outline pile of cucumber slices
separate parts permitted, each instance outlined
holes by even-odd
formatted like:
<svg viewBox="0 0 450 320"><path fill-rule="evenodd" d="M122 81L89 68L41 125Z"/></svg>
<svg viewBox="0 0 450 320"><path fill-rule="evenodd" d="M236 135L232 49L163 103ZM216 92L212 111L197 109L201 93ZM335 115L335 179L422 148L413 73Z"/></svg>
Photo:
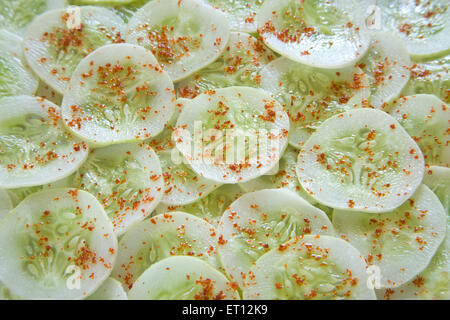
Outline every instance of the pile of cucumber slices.
<svg viewBox="0 0 450 320"><path fill-rule="evenodd" d="M450 299L450 119L450 3L443 0L0 0L0 299L189 300L258 299Z"/></svg>

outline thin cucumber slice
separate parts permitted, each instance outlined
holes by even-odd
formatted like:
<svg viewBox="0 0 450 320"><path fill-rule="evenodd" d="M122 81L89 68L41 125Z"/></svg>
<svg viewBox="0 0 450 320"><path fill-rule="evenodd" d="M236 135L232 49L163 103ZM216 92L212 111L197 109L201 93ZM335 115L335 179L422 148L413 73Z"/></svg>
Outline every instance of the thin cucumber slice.
<svg viewBox="0 0 450 320"><path fill-rule="evenodd" d="M145 143L115 145L104 148L92 150L87 160L74 176L72 180L72 186L90 192L101 202L114 227L114 231L117 236L121 235L133 225L145 219L161 201L163 194L163 180L160 162L153 150Z"/></svg>
<svg viewBox="0 0 450 320"><path fill-rule="evenodd" d="M259 71L272 60L275 58L273 52L264 45L261 41L246 33L236 32L232 32L227 45L223 53L214 62L177 84L177 94L182 97L193 99L199 94L209 90L233 86L240 86L259 87L260 81Z"/></svg>
<svg viewBox="0 0 450 320"><path fill-rule="evenodd" d="M38 80L26 63L22 50L22 39L19 37L5 30L0 30L0 97L20 95L31 95L36 92L38 85Z"/></svg>
<svg viewBox="0 0 450 320"><path fill-rule="evenodd" d="M249 278L243 291L244 299L283 300L341 300L345 299L376 300L374 290L369 288L367 284L369 280L366 270L367 266L358 251L352 246L341 239L322 235L306 235L292 240L262 256L249 271Z"/></svg>
<svg viewBox="0 0 450 320"><path fill-rule="evenodd" d="M411 198L395 210L381 214L373 214L361 212L351 212L343 210L335 210L333 216L333 223L338 233L361 252L369 265L377 266L380 271L379 285L384 288L394 288L403 285L425 269L443 241L447 230L447 215L437 196L426 186L422 184Z"/></svg>
<svg viewBox="0 0 450 320"><path fill-rule="evenodd" d="M107 44L125 41L121 38L125 26L121 18L117 16L109 10L101 7L85 6L87 7L74 7L67 9L61 9L49 11L39 16L30 24L24 37L25 55L30 66L37 75L59 93L64 94L73 72L80 61L95 49Z"/></svg>
<svg viewBox="0 0 450 320"><path fill-rule="evenodd" d="M126 37L127 42L141 45L151 50L165 70L167 71L174 82L181 80L185 78L209 64L219 57L228 42L229 34L229 27L225 15L201 1L195 0L156 0L150 2L137 11L128 24L128 31Z"/></svg>
<svg viewBox="0 0 450 320"><path fill-rule="evenodd" d="M354 110L335 116L324 122L320 128L313 134L300 151L297 168L297 174L301 184L308 193L319 202L329 207L352 211L379 212L388 212L398 207L404 202L409 199L421 183L424 173L424 159L419 147L395 119L383 111L368 108Z"/></svg>
<svg viewBox="0 0 450 320"><path fill-rule="evenodd" d="M268 189L246 194L230 205L224 213L219 225L219 251L222 263L228 275L242 287L247 279L249 269L259 258L272 249L280 247L286 242L298 236L306 234L315 234L334 235L333 226L325 213L311 205L296 194L290 191L282 189Z"/></svg>
<svg viewBox="0 0 450 320"><path fill-rule="evenodd" d="M205 197L191 204L180 206L171 206L161 203L155 210L155 214L162 214L167 212L180 211L194 215L206 221L216 227L218 226L223 214L228 207L232 203L245 193L235 184L227 184L220 187Z"/></svg>
<svg viewBox="0 0 450 320"><path fill-rule="evenodd" d="M391 32L399 36L407 48L410 55L416 57L425 57L449 52L450 46L450 11L447 0L420 1L412 0L401 0L397 1L383 0L379 0L376 5L381 9L383 29Z"/></svg>
<svg viewBox="0 0 450 320"><path fill-rule="evenodd" d="M421 149L425 159L426 164L450 167L450 150L449 139L450 131L449 127L450 121L450 110L448 106L434 95L423 94L412 96L402 97L390 112L391 115L399 121L399 122L417 143Z"/></svg>
<svg viewBox="0 0 450 320"><path fill-rule="evenodd" d="M292 60L314 67L332 69L350 66L362 57L369 47L370 35L365 24L366 11L365 2L342 0L323 1L319 0L265 0L257 16L258 31L263 40L271 49Z"/></svg>
<svg viewBox="0 0 450 320"><path fill-rule="evenodd" d="M44 82L40 80L39 85L37 91L35 95L39 97L41 97L49 101L50 101L59 106L61 106L63 97L62 95L58 93L54 90L48 85Z"/></svg>
<svg viewBox="0 0 450 320"><path fill-rule="evenodd" d="M435 166L431 166L425 170L425 174L423 182L426 185L437 195L445 209L450 221L450 168L441 167Z"/></svg>
<svg viewBox="0 0 450 320"><path fill-rule="evenodd" d="M142 273L155 263L168 257L176 255L187 255L197 257L204 260L215 268L220 266L216 252L217 236L217 232L213 226L201 219L189 214L181 212L172 212L155 216L141 222L130 229L121 239L119 246L119 253L117 261L113 271L113 276L121 282L127 290L131 289L134 283Z"/></svg>
<svg viewBox="0 0 450 320"><path fill-rule="evenodd" d="M100 287L91 295L86 300L128 300L127 295L120 282L110 277L110 278L106 279Z"/></svg>
<svg viewBox="0 0 450 320"><path fill-rule="evenodd" d="M410 76L411 61L407 50L401 41L395 36L388 32L378 32L372 34L372 42L369 50L364 57L358 64L358 65L369 78L371 94L370 99L371 105L376 108L380 108L398 96L408 81Z"/></svg>
<svg viewBox="0 0 450 320"><path fill-rule="evenodd" d="M130 44L115 44L104 46L96 50L80 62L73 74L71 81L62 103L63 117L66 124L73 132L82 137L87 141L98 146L144 140L156 135L162 131L170 119L175 109L175 94L172 82L166 72L162 71L152 53L144 48Z"/></svg>
<svg viewBox="0 0 450 320"><path fill-rule="evenodd" d="M88 154L87 147L85 143L75 138L69 133L64 130L60 114L60 108L52 103L41 98L26 96L17 96L0 99L0 188L15 188L41 185L57 181L70 175L84 162Z"/></svg>
<svg viewBox="0 0 450 320"><path fill-rule="evenodd" d="M112 225L99 202L89 193L75 189L52 189L33 194L20 203L0 224L0 279L9 289L14 294L26 299L81 299L91 294L109 277L116 257L117 247L117 240L113 233Z"/></svg>
<svg viewBox="0 0 450 320"><path fill-rule="evenodd" d="M192 100L185 107L178 120L174 137L176 141L176 147L188 161L194 171L206 178L221 183L238 183L247 181L267 173L276 165L287 145L289 125L288 115L279 103L263 90L247 87L230 87L204 93Z"/></svg>
<svg viewBox="0 0 450 320"><path fill-rule="evenodd" d="M148 269L137 279L135 284L129 293L130 300L239 300L239 295L230 282L226 279L224 275L200 259L186 256L169 257L154 264Z"/></svg>
<svg viewBox="0 0 450 320"><path fill-rule="evenodd" d="M0 189L0 222L13 208L13 204L11 199L9 195L6 190L2 189Z"/></svg>
<svg viewBox="0 0 450 320"><path fill-rule="evenodd" d="M300 149L312 133L327 119L337 114L353 108L367 106L370 93L368 78L360 68L354 67L338 70L325 70L308 67L285 58L279 58L272 62L261 71L261 88L273 94L276 99L284 106L289 115L291 127L289 138L290 145Z"/></svg>

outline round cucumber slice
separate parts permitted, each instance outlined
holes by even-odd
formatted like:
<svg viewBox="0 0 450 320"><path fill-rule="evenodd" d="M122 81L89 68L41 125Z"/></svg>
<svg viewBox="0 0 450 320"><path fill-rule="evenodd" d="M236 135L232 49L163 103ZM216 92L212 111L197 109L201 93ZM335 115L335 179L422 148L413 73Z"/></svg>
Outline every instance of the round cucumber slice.
<svg viewBox="0 0 450 320"><path fill-rule="evenodd" d="M285 58L279 58L272 62L261 71L261 88L273 94L276 99L284 106L289 115L291 128L289 138L290 145L300 149L312 133L327 119L337 114L356 107L362 107L368 104L370 93L368 78L360 68L354 67L338 70L325 70L308 67Z"/></svg>
<svg viewBox="0 0 450 320"><path fill-rule="evenodd" d="M36 92L38 85L38 80L34 74L31 71L25 61L22 51L22 39L19 37L5 30L0 30L0 97L22 95L31 95Z"/></svg>
<svg viewBox="0 0 450 320"><path fill-rule="evenodd" d="M350 111L333 117L326 121L322 125L310 138L300 152L298 160L297 173L301 184L308 193L319 202L329 207L352 211L379 212L388 212L398 207L404 202L409 199L421 183L424 173L424 159L419 147L395 119L383 111L368 108Z"/></svg>
<svg viewBox="0 0 450 320"><path fill-rule="evenodd" d="M89 296L87 300L128 300L127 295L120 282L110 277L110 278L106 279L103 283L93 294Z"/></svg>
<svg viewBox="0 0 450 320"><path fill-rule="evenodd" d="M357 250L352 246L341 239L322 235L306 235L292 240L262 256L249 271L249 278L243 291L244 299L262 300L332 300L354 299L363 300L376 300L374 289L369 289L367 284L369 279L366 270L367 266Z"/></svg>
<svg viewBox="0 0 450 320"><path fill-rule="evenodd" d="M450 167L450 150L449 139L450 131L449 127L450 119L450 109L443 101L439 100L435 95L421 95L402 97L390 112L393 117L396 118L417 143L422 150L425 160L428 165L434 165Z"/></svg>
<svg viewBox="0 0 450 320"><path fill-rule="evenodd" d="M426 169L424 178L423 183L429 187L439 198L447 213L449 220L450 218L450 168L440 167L436 166L432 166Z"/></svg>
<svg viewBox="0 0 450 320"><path fill-rule="evenodd" d="M88 153L86 144L71 136L68 132L64 131L60 115L60 108L52 103L41 98L26 96L17 96L0 99L0 188L13 188L35 186L53 182L69 176L84 162L87 157Z"/></svg>
<svg viewBox="0 0 450 320"><path fill-rule="evenodd" d="M52 102L57 105L60 106L62 103L63 96L54 90L48 85L44 82L43 81L39 81L39 85L36 94L36 96L41 97L47 100Z"/></svg>
<svg viewBox="0 0 450 320"><path fill-rule="evenodd" d="M117 245L117 240L113 233L112 225L99 202L89 193L75 189L52 189L33 194L20 203L0 224L0 280L10 289L12 293L26 299L81 299L93 293L109 276L116 257Z"/></svg>
<svg viewBox="0 0 450 320"><path fill-rule="evenodd" d="M2 189L0 189L0 222L13 208L13 204L6 190Z"/></svg>
<svg viewBox="0 0 450 320"><path fill-rule="evenodd" d="M161 132L170 119L175 109L175 94L172 82L166 72L162 71L152 53L144 48L130 44L115 44L104 46L96 50L80 62L73 74L71 81L62 103L63 117L66 124L72 131L94 145L101 146L147 139Z"/></svg>
<svg viewBox="0 0 450 320"><path fill-rule="evenodd" d="M151 0L138 0L130 1L124 0L128 3L119 4L120 0L113 0L111 1L101 1L95 5L100 6L107 8L112 11L117 15L121 17L125 21L123 22L128 22L129 20L136 12L140 8ZM70 0L70 3L76 5L82 5L94 0Z"/></svg>
<svg viewBox="0 0 450 320"><path fill-rule="evenodd" d="M24 37L25 55L30 66L37 75L59 93L64 94L74 71L80 61L95 49L107 44L123 42L122 36L125 26L121 18L117 16L109 10L101 7L85 6L87 7L74 7L66 9L51 10L39 16L30 24Z"/></svg>
<svg viewBox="0 0 450 320"><path fill-rule="evenodd" d="M398 1L382 0L378 0L377 5L381 10L384 29L393 33L399 36L407 48L410 55L417 57L425 57L447 52L450 48L450 12L447 0L420 1L412 0L402 0Z"/></svg>
<svg viewBox="0 0 450 320"><path fill-rule="evenodd" d="M101 202L114 227L114 231L117 236L121 235L134 224L145 219L151 213L161 200L163 195L163 180L160 162L153 150L146 143L136 144L129 144L115 145L100 149L96 149L91 151L88 159L73 177L72 182L73 186L91 193Z"/></svg>
<svg viewBox="0 0 450 320"><path fill-rule="evenodd" d="M239 295L230 282L226 279L224 275L200 259L186 256L178 256L176 257L170 257L154 264L149 268L136 280L135 284L129 293L130 300L239 300Z"/></svg>
<svg viewBox="0 0 450 320"><path fill-rule="evenodd" d="M113 276L121 282L125 288L131 289L134 283L143 272L155 263L168 257L176 255L185 255L197 257L204 260L215 268L220 266L216 252L217 236L217 232L213 226L201 219L189 214L181 212L172 212L155 216L141 222L130 229L120 240L118 259L113 271Z"/></svg>
<svg viewBox="0 0 450 320"><path fill-rule="evenodd" d="M234 86L240 86L259 87L260 81L259 73L262 68L275 58L274 54L261 41L246 33L242 33L232 32L227 45L223 53L214 62L177 84L177 92L179 96L192 99L201 93L219 88Z"/></svg>
<svg viewBox="0 0 450 320"><path fill-rule="evenodd" d="M257 19L259 34L269 47L280 54L290 59L310 66L330 69L346 67L353 64L362 57L369 47L370 35L365 24L366 11L365 2L342 0L325 1L317 0L265 0L259 12Z"/></svg>
<svg viewBox="0 0 450 320"><path fill-rule="evenodd" d="M193 0L156 0L151 1L136 12L129 22L126 38L127 42L138 44L151 50L165 70L175 82L187 77L216 60L225 48L229 37L229 27L225 15L201 1Z"/></svg>
<svg viewBox="0 0 450 320"><path fill-rule="evenodd" d="M186 105L177 122L177 128L174 134L177 148L187 160L195 172L208 179L221 183L236 183L248 181L264 174L271 170L279 160L287 144L289 125L288 115L279 103L263 90L247 87L230 87L204 93L192 100Z"/></svg>
<svg viewBox="0 0 450 320"><path fill-rule="evenodd" d="M280 247L286 242L300 235L307 234L317 234L334 235L334 229L326 214L322 211L314 207L293 192L282 189L268 189L246 194L230 205L224 213L219 225L219 251L222 263L228 275L242 287L247 279L248 272L252 265L263 255L274 248Z"/></svg>
<svg viewBox="0 0 450 320"><path fill-rule="evenodd" d="M443 207L436 195L426 186L422 184L411 198L395 210L381 214L373 214L361 212L351 212L343 210L335 210L333 216L333 224L342 237L347 240L361 252L369 265L376 265L380 270L380 286L385 288L398 287L406 283L425 269L445 237L447 229L447 216Z"/></svg>
<svg viewBox="0 0 450 320"><path fill-rule="evenodd" d="M369 50L364 58L357 64L369 78L371 94L370 99L371 105L376 108L380 108L398 96L408 81L410 76L411 61L407 50L399 39L395 36L388 32L377 32L372 35L372 42Z"/></svg>

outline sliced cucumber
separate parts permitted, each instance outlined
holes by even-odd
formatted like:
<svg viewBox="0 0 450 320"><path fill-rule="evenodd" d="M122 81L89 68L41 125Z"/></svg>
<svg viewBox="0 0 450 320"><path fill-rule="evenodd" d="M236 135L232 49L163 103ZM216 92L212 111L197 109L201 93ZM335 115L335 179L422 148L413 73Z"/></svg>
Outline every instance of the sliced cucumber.
<svg viewBox="0 0 450 320"><path fill-rule="evenodd" d="M112 221L115 233L118 237L135 224L149 216L161 200L163 195L163 180L160 162L153 150L146 143L134 144L112 145L105 148L92 150L88 159L75 175L72 181L73 186L89 192L95 196L102 204L107 214Z"/></svg>
<svg viewBox="0 0 450 320"><path fill-rule="evenodd" d="M289 115L291 127L289 138L290 145L300 149L312 133L327 119L337 114L353 108L367 105L370 94L368 78L360 68L354 67L338 70L325 70L308 67L285 58L280 58L272 62L261 71L261 87L272 94L286 109Z"/></svg>
<svg viewBox="0 0 450 320"><path fill-rule="evenodd" d="M175 82L187 77L214 61L224 50L229 38L229 27L225 15L201 1L195 0L156 0L149 2L135 13L129 22L126 38L127 42L138 44L150 49L164 68Z"/></svg>
<svg viewBox="0 0 450 320"><path fill-rule="evenodd" d="M369 280L366 270L367 266L357 250L346 242L338 238L328 236L306 235L292 240L262 256L249 271L249 278L243 291L244 299L283 300L324 300L333 299L340 300L345 299L376 300L374 289L369 289L367 284Z"/></svg>
<svg viewBox="0 0 450 320"><path fill-rule="evenodd" d="M450 12L447 0L428 0L424 1L408 0L391 1L389 0L378 0L377 4L381 10L382 16L382 23L383 29L392 32L400 37L407 48L410 55L417 57L425 57L447 52L450 48Z"/></svg>
<svg viewBox="0 0 450 320"><path fill-rule="evenodd" d="M423 183L429 187L439 198L447 213L449 220L450 218L450 168L432 166L426 169L424 178Z"/></svg>
<svg viewBox="0 0 450 320"><path fill-rule="evenodd" d="M152 53L144 48L130 44L115 44L104 46L98 49L81 61L74 72L68 89L62 102L63 118L69 128L75 133L94 145L101 146L147 139L160 133L169 121L175 109L175 96L173 84L168 75L161 69Z"/></svg>
<svg viewBox="0 0 450 320"><path fill-rule="evenodd" d="M37 75L59 93L64 94L74 71L79 62L91 52L104 45L123 41L122 37L125 26L121 18L117 16L109 10L101 7L85 6L87 7L74 7L67 9L61 9L49 11L39 16L30 24L24 37L25 55L30 66ZM76 22L78 17L81 23L71 26L72 20Z"/></svg>
<svg viewBox="0 0 450 320"><path fill-rule="evenodd" d="M239 295L224 275L200 259L186 256L179 256L167 258L154 264L149 268L137 279L135 284L129 293L130 300L239 300Z"/></svg>
<svg viewBox="0 0 450 320"><path fill-rule="evenodd" d="M0 100L0 188L13 188L35 186L53 182L69 176L84 162L87 157L88 153L86 144L71 136L68 132L64 131L60 115L60 108L52 103L41 98L26 96L18 96L14 97L7 97Z"/></svg>
<svg viewBox="0 0 450 320"><path fill-rule="evenodd" d="M13 204L9 195L6 190L2 189L0 189L0 222L13 208Z"/></svg>
<svg viewBox="0 0 450 320"><path fill-rule="evenodd" d="M333 208L355 211L376 212L388 212L398 207L404 202L409 199L421 183L424 173L424 159L420 148L395 119L383 111L368 108L354 110L335 116L324 122L320 128L313 134L300 151L297 168L297 174L301 184L308 193L320 203Z"/></svg>
<svg viewBox="0 0 450 320"><path fill-rule="evenodd" d="M282 189L268 189L246 194L231 204L224 213L219 225L219 251L222 263L228 275L242 287L247 279L249 268L264 254L273 249L298 236L306 234L315 234L334 235L334 229L326 214L322 211L314 207L296 194L290 191Z"/></svg>
<svg viewBox="0 0 450 320"><path fill-rule="evenodd" d="M287 144L289 125L288 115L277 101L271 98L269 94L262 90L248 87L230 87L204 93L187 103L177 122L177 128L175 132L176 146L192 167L195 172L208 179L221 183L238 183L248 181L264 174L271 170L279 160Z"/></svg>
<svg viewBox="0 0 450 320"><path fill-rule="evenodd" d="M372 35L372 42L369 50L364 57L358 64L358 65L369 78L371 94L370 99L371 105L376 108L380 108L387 103L398 96L408 81L410 76L411 61L407 50L401 41L395 36L387 32L377 32Z"/></svg>
<svg viewBox="0 0 450 320"><path fill-rule="evenodd" d="M342 0L323 1L319 0L265 0L257 16L258 31L263 40L271 49L292 60L314 67L334 69L350 66L363 56L369 46L370 36L365 24L366 10L366 2Z"/></svg>
<svg viewBox="0 0 450 320"><path fill-rule="evenodd" d="M447 229L447 215L437 196L423 184L410 199L393 211L381 214L372 214L360 212L351 212L343 210L335 210L333 216L333 224L342 237L347 240L363 254L368 264L377 266L380 270L380 286L386 288L394 288L403 285L425 269L445 237Z"/></svg>
<svg viewBox="0 0 450 320"><path fill-rule="evenodd" d="M126 3L121 4L120 2L125 2L120 0L104 1L99 1L97 5L105 7L112 11L119 16L126 22L130 21L129 20L136 12L140 8L151 0L137 0L129 1L125 0ZM97 0L69 0L70 3L76 5L81 5L96 1Z"/></svg>
<svg viewBox="0 0 450 320"><path fill-rule="evenodd" d="M52 189L33 194L20 203L0 224L0 279L9 289L12 293L25 299L82 299L95 291L110 274L116 257L117 247L117 240L113 233L112 225L99 202L89 193L75 189Z"/></svg>
<svg viewBox="0 0 450 320"><path fill-rule="evenodd" d="M423 152L426 164L450 167L450 150L449 139L450 131L449 127L450 121L450 110L448 106L434 95L423 94L421 95L402 97L390 112L393 117L396 118L417 143Z"/></svg>
<svg viewBox="0 0 450 320"><path fill-rule="evenodd" d="M131 289L134 283L141 275L145 270L155 263L168 257L176 255L187 255L197 257L203 259L215 268L220 266L216 253L217 233L213 226L201 219L189 214L181 212L172 212L155 216L141 222L130 229L121 239L119 246L119 253L117 261L113 271L113 276L121 282L127 290Z"/></svg>
<svg viewBox="0 0 450 320"><path fill-rule="evenodd" d="M36 96L41 97L49 101L50 101L59 106L61 106L63 97L62 95L58 93L54 90L48 85L44 82L43 81L39 81L39 85L36 94Z"/></svg>
<svg viewBox="0 0 450 320"><path fill-rule="evenodd" d="M103 283L93 294L88 297L88 300L128 300L127 295L120 282L110 277L110 278L106 279Z"/></svg>
<svg viewBox="0 0 450 320"><path fill-rule="evenodd" d="M199 94L209 90L233 86L240 86L259 87L260 81L259 71L275 57L272 51L266 47L261 41L246 33L242 33L232 32L227 45L223 53L212 63L186 79L177 84L177 92L179 96L187 98L194 98Z"/></svg>

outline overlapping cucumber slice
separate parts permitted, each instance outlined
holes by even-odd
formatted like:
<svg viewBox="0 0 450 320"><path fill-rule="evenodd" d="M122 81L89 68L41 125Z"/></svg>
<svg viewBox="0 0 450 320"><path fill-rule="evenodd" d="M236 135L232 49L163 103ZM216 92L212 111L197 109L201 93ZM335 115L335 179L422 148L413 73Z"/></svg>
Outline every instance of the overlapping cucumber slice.
<svg viewBox="0 0 450 320"><path fill-rule="evenodd" d="M33 194L20 203L0 224L0 279L13 294L25 299L81 299L93 293L108 277L111 272L117 253L117 240L113 232L112 224L106 215L100 203L89 193L75 189L52 189Z"/></svg>
<svg viewBox="0 0 450 320"><path fill-rule="evenodd" d="M86 144L73 136L65 130L61 119L60 108L52 103L41 98L26 96L18 96L14 97L7 97L0 100L0 188L14 188L36 186L54 182L72 174L87 158L88 152Z"/></svg>
<svg viewBox="0 0 450 320"><path fill-rule="evenodd" d="M24 36L25 55L30 66L37 75L59 93L64 94L74 71L80 61L97 48L113 43L125 42L122 38L125 25L121 18L105 8L88 6L65 9L51 10L39 16L30 24Z"/></svg>
<svg viewBox="0 0 450 320"><path fill-rule="evenodd" d="M176 257L170 257L156 263L149 268L136 280L135 284L129 293L130 299L137 300L239 300L239 295L224 275L200 259L194 257L184 256L178 256Z"/></svg>
<svg viewBox="0 0 450 320"><path fill-rule="evenodd" d="M72 179L73 186L89 192L95 196L102 204L107 214L112 221L115 234L121 235L134 224L145 219L161 201L163 194L163 178L159 158L146 143L127 144L115 145L91 151L88 159L76 173Z"/></svg>
<svg viewBox="0 0 450 320"><path fill-rule="evenodd" d="M128 300L127 295L120 282L111 277L106 279L103 283L93 294L88 297L88 300Z"/></svg>
<svg viewBox="0 0 450 320"><path fill-rule="evenodd" d="M314 207L296 194L290 191L282 189L268 189L245 194L230 205L224 213L219 225L219 251L222 263L228 275L242 287L247 280L248 272L251 267L259 258L272 249L282 247L284 243L298 236L308 234L315 234L334 235L334 230L330 220L324 212Z"/></svg>
<svg viewBox="0 0 450 320"><path fill-rule="evenodd" d="M418 95L402 97L392 109L390 113L401 124L417 143L423 152L426 164L448 167L450 166L450 151L449 138L450 132L449 128L450 118L450 110L448 106L434 95L422 94Z"/></svg>
<svg viewBox="0 0 450 320"><path fill-rule="evenodd" d="M366 8L366 2L341 0L326 1L318 0L265 0L257 16L258 31L265 43L273 50L290 59L310 66L324 68L339 68L350 66L363 56L369 47L370 35L365 24Z"/></svg>
<svg viewBox="0 0 450 320"><path fill-rule="evenodd" d="M112 275L121 282L127 290L131 289L134 283L139 276L152 265L168 257L178 255L187 255L200 258L216 268L220 266L216 252L217 232L213 226L201 219L189 214L181 212L173 212L155 216L141 222L130 229L121 239L119 245L119 255Z"/></svg>
<svg viewBox="0 0 450 320"><path fill-rule="evenodd" d="M376 300L374 289L368 287L369 279L366 270L367 266L360 254L353 246L338 238L322 235L305 235L294 239L277 248L273 249L255 262L248 274L249 276L243 291L244 299L267 300L332 300L354 299L363 300Z"/></svg>
<svg viewBox="0 0 450 320"><path fill-rule="evenodd" d="M39 97L41 97L47 100L52 102L57 105L60 106L62 103L63 96L62 95L58 93L47 84L41 80L40 79L37 91L35 95Z"/></svg>
<svg viewBox="0 0 450 320"><path fill-rule="evenodd" d="M259 73L262 68L275 58L273 52L264 45L261 40L255 38L248 33L236 32L232 32L227 45L223 53L214 62L177 84L177 94L182 97L190 98L194 98L199 94L204 92L210 90L232 86L240 86L259 87L260 83L260 78Z"/></svg>
<svg viewBox="0 0 450 320"><path fill-rule="evenodd" d="M199 0L155 0L148 3L136 12L136 14L129 20L126 41L147 47L155 56L174 81L179 81L213 62L224 50L229 38L229 28L227 19L222 13Z"/></svg>
<svg viewBox="0 0 450 320"><path fill-rule="evenodd" d="M378 212L387 212L399 207L402 203L411 197L421 183L424 173L424 159L420 148L395 119L383 111L368 108L349 111L333 117L326 121L322 125L310 138L300 152L298 160L297 173L300 183L309 194L319 202L329 207L353 211Z"/></svg>
<svg viewBox="0 0 450 320"><path fill-rule="evenodd" d="M445 209L450 220L450 168L434 166L430 166L427 170L426 168L423 183L426 185L437 195Z"/></svg>
<svg viewBox="0 0 450 320"><path fill-rule="evenodd" d="M172 82L167 73L161 70L160 66L151 52L142 47L130 44L113 44L101 47L81 61L74 72L68 89L62 103L63 117L66 124L70 130L90 143L100 146L144 140L154 136L161 132L167 124L175 109L175 94Z"/></svg>
<svg viewBox="0 0 450 320"><path fill-rule="evenodd" d="M283 104L289 115L291 127L289 138L290 145L300 149L312 133L316 131L323 121L337 114L353 108L367 106L370 93L368 78L360 68L354 67L336 70L327 70L308 67L285 58L281 57L272 62L261 71L261 88L273 94L278 101Z"/></svg>

